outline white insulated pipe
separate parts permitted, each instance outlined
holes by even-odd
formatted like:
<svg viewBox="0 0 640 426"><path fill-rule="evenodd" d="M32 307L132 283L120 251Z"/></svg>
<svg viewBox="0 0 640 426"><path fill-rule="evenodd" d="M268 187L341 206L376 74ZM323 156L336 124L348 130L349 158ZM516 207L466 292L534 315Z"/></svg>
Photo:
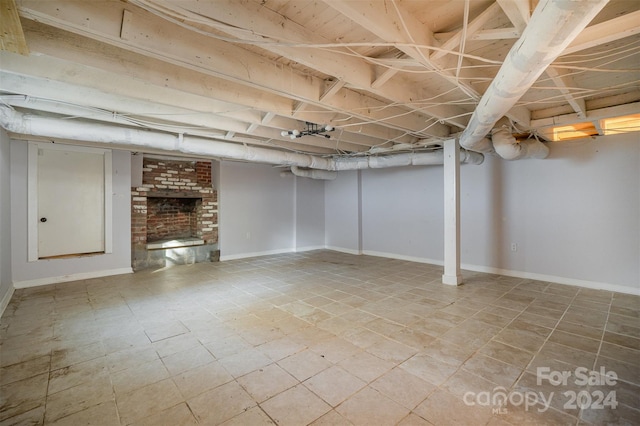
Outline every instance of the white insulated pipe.
<svg viewBox="0 0 640 426"><path fill-rule="evenodd" d="M464 148L475 151L488 152L492 151L492 145L486 137L491 131L497 121L507 113L534 83L545 70L568 46L606 5L609 0L542 0L536 8L529 22L518 41L514 44L493 81L482 97L467 126L460 138L460 145Z"/></svg>
<svg viewBox="0 0 640 426"><path fill-rule="evenodd" d="M303 177L320 180L335 180L337 176L337 172L333 171L313 169L301 169L297 166L291 166L291 173L296 176Z"/></svg>
<svg viewBox="0 0 640 426"><path fill-rule="evenodd" d="M54 118L24 114L8 107L0 105L0 126L12 133L23 135L57 139L63 139L117 145L141 150L148 149L176 152L197 156L251 161L269 164L295 166L302 175L307 172L298 168L314 169L329 171L352 170L413 165L432 165L443 164L443 153L439 152L396 154L386 156L327 158L311 155L288 152L244 145L185 135L177 135L150 130L129 128L115 125L75 120L64 121ZM481 164L484 158L482 154L471 152L461 152L460 161L473 164Z"/></svg>
<svg viewBox="0 0 640 426"><path fill-rule="evenodd" d="M502 128L495 128L492 132L492 142L496 153L506 160L514 160L526 158L532 158L543 159L547 157L549 153L549 148L541 142L536 140L531 140L517 141L508 128L500 127Z"/></svg>

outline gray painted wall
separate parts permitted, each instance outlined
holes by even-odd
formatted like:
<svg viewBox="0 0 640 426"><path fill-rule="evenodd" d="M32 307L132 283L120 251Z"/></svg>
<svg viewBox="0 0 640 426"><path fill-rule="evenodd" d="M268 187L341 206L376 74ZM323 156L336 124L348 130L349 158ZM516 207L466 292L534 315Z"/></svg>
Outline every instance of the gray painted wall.
<svg viewBox="0 0 640 426"><path fill-rule="evenodd" d="M222 161L220 165L219 198L219 244L222 260L250 255L293 251L295 247L294 180L292 176L281 178L279 169L266 165Z"/></svg>
<svg viewBox="0 0 640 426"><path fill-rule="evenodd" d="M40 260L33 262L27 262L27 182L28 160L28 144L23 141L11 141L11 215L12 269L13 281L16 287L38 283L45 279L62 280L69 275L91 274L131 268L130 213L131 153L124 151L114 150L112 154L113 222L113 253L109 254L61 259Z"/></svg>
<svg viewBox="0 0 640 426"><path fill-rule="evenodd" d="M544 160L522 160L510 162L490 157L481 166L465 165L461 168L462 263L477 269L513 271L517 273L561 278L568 281L600 283L640 290L640 145L636 134L550 144L551 156ZM363 252L418 260L442 262L443 240L443 168L436 166L362 171L362 204ZM353 249L354 238L349 232L357 221L357 188L352 175L346 174L333 183L327 183L325 195L327 245ZM517 251L511 251L511 243L517 244Z"/></svg>
<svg viewBox="0 0 640 426"><path fill-rule="evenodd" d="M10 295L12 288L11 253L11 238L10 195L10 141L8 136L4 129L0 128L0 315L1 315Z"/></svg>
<svg viewBox="0 0 640 426"><path fill-rule="evenodd" d="M324 181L296 177L296 250L302 250L321 247L324 248L325 244L325 224Z"/></svg>

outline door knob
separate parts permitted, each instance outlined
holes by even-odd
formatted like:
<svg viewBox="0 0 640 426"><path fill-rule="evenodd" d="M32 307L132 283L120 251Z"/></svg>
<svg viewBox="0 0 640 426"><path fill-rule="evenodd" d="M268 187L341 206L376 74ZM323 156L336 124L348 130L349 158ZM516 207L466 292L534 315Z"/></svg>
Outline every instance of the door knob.
<svg viewBox="0 0 640 426"><path fill-rule="evenodd" d="M46 217L42 217L41 219L40 217L40 222L44 222L43 223L47 221L47 218Z"/></svg>

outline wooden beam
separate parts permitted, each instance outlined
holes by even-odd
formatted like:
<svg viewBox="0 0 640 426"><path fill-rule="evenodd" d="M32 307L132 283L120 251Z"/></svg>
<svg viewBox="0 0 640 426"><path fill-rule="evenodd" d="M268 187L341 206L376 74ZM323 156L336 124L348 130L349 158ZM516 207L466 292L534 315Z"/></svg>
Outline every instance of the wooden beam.
<svg viewBox="0 0 640 426"><path fill-rule="evenodd" d="M489 29L477 31L468 38L471 40L477 41L482 40L493 40L512 39L516 39L521 36L521 32L514 27L510 28Z"/></svg>
<svg viewBox="0 0 640 426"><path fill-rule="evenodd" d="M427 110L413 107L412 103L415 99L430 98L434 93L423 93L422 89L411 88L400 82L390 82L383 86L371 86L373 71L372 65L366 61L352 56L346 50L342 54L327 50L293 46L288 43L265 43L260 47L331 76L355 88L368 91L388 99L393 103L406 104L406 108L426 113L440 120L460 127L465 124L464 118L453 118L465 113L464 109L451 105L434 106ZM194 22L201 24L208 17L212 17L210 25L217 30L244 40L249 38L259 42L264 40L264 35L277 39L284 39L290 41L297 41L306 45L320 45L333 42L319 36L318 34L255 2L240 2L232 0L218 0L214 2L200 2L192 0L184 0L174 5L165 5L187 20L192 14ZM319 101L330 99L323 94ZM251 27L247 28L247 22L251 22ZM251 37L253 33L261 35ZM220 21L227 25L220 26ZM341 51L338 46L334 50Z"/></svg>
<svg viewBox="0 0 640 426"><path fill-rule="evenodd" d="M165 69L172 67L180 73L195 71L204 75L226 80L225 85L237 85L239 93L253 90L254 102L259 102L267 97L283 100L285 95L296 101L309 103L317 110L327 109L330 114L324 114L324 118L317 118L317 114L309 114L309 121L326 122L328 117L341 113L367 123L379 122L385 127L390 127L400 131L395 135L402 135L405 131L416 132L423 130L426 116L417 114L407 115L406 110L395 107L383 109L387 104L379 100L351 90L343 90L340 95L321 102L318 97L325 80L306 75L286 66L274 65L258 55L245 50L238 51L235 46L179 28L174 28L170 37L164 20L153 16L141 17L134 12L136 19L136 36L133 41L123 41L120 36L123 2L82 2L54 3L61 7L60 15L51 15L48 2L25 2L23 13L30 17L81 35L87 36L105 45L48 27L47 34L41 34L35 24L30 25L36 29L30 39L38 39L40 53L57 55L92 66L111 68L120 66L121 58L134 53L160 62L141 72L140 78L146 80L166 74ZM447 125L428 129L430 135L445 136L450 133ZM292 111L290 98L286 107L272 108L266 106L262 109L288 115ZM88 18L101 22L100 28L87 29L83 23ZM118 61L106 61L105 52L110 50L111 57L119 57ZM131 60L130 66L137 69L140 57ZM202 57L202 52L215 51L216 55ZM68 50L61 52L60 44L70 46ZM199 89L215 93L206 85ZM126 49L118 52L108 46ZM59 33L55 38L50 37L51 32ZM27 5L39 9L26 9Z"/></svg>
<svg viewBox="0 0 640 426"><path fill-rule="evenodd" d="M640 113L640 102L635 102L629 104L621 105L593 110L588 110L585 118L579 118L577 114L567 114L559 116L534 120L531 121L531 127L535 129L552 127L562 125L568 125L586 121L602 120L603 119Z"/></svg>
<svg viewBox="0 0 640 426"><path fill-rule="evenodd" d="M501 9L497 3L493 3L479 15L468 23L467 28L467 38L471 37L481 29L486 23L488 21L497 15ZM433 52L429 58L434 61L446 55L448 50L454 50L459 46L462 38L462 29L456 33L439 47L444 50Z"/></svg>
<svg viewBox="0 0 640 426"><path fill-rule="evenodd" d="M562 70L549 66L546 70L547 74L552 80L564 97L574 110L579 118L584 118L586 114L586 107L585 100L581 98L576 98L572 93L570 88L576 86L572 78L567 70Z"/></svg>
<svg viewBox="0 0 640 426"><path fill-rule="evenodd" d="M514 26L521 33L527 25L530 19L529 0L497 0L497 2Z"/></svg>
<svg viewBox="0 0 640 426"><path fill-rule="evenodd" d="M29 49L24 35L17 8L14 0L0 0L0 49L6 51L23 55L29 55Z"/></svg>
<svg viewBox="0 0 640 426"><path fill-rule="evenodd" d="M580 33L561 55L566 55L591 48L640 33L640 10L638 10L610 20L588 27Z"/></svg>

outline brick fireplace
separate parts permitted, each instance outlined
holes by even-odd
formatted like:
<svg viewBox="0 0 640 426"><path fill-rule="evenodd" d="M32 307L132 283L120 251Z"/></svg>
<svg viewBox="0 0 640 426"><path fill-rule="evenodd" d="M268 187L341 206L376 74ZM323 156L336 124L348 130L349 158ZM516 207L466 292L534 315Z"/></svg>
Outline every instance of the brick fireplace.
<svg viewBox="0 0 640 426"><path fill-rule="evenodd" d="M132 266L134 270L166 266L168 262L180 264L209 261L217 258L217 241L218 237L217 218L217 193L212 186L210 161L190 161L168 160L143 157L142 186L132 188Z"/></svg>

